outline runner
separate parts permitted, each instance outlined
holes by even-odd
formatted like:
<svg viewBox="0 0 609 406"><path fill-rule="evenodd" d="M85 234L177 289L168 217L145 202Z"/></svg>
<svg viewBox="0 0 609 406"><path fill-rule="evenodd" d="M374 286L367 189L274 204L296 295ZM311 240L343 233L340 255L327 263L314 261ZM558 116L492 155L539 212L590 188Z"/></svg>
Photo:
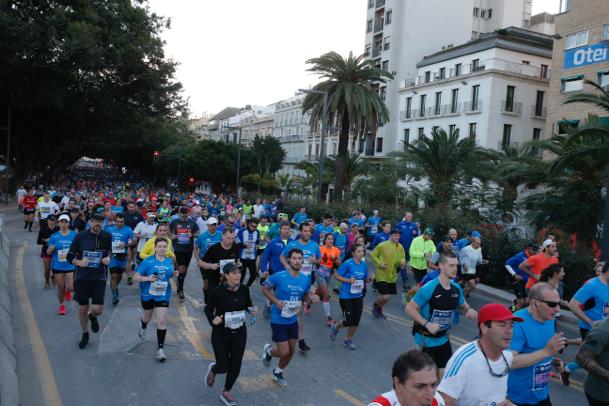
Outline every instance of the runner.
<svg viewBox="0 0 609 406"><path fill-rule="evenodd" d="M102 230L103 214L94 214L90 221L90 228L77 234L70 247L67 257L68 262L76 266L74 281L75 300L79 303L79 312L78 316L82 332L82 337L78 347L83 350L89 343L88 321L91 325L91 330L96 334L99 330L98 316L103 312L103 307L107 274L107 267L110 262L112 239L110 234ZM91 300L91 311L89 312L89 300Z"/></svg>
<svg viewBox="0 0 609 406"><path fill-rule="evenodd" d="M57 230L56 223L56 219L54 215L50 214L45 217L45 219L40 226L37 240L37 244L42 246L41 249L41 257L43 264L45 284L44 285L44 289L49 289L51 286L51 281L55 285L54 277L51 273L51 255L47 252L48 246L48 240Z"/></svg>
<svg viewBox="0 0 609 406"><path fill-rule="evenodd" d="M141 222L145 222L144 218L138 209L137 204L133 201L129 201L127 204L127 210L124 214L125 218L125 225L131 229L135 234L135 230ZM127 275L128 283L131 282L132 276L132 272L134 271L136 264L137 253L137 249L136 243L128 247L127 267L126 271Z"/></svg>
<svg viewBox="0 0 609 406"><path fill-rule="evenodd" d="M140 283L140 291L141 303L143 311L140 321L140 326L138 332L140 339L145 340L145 334L148 324L155 312L155 317L157 341L157 349L156 360L163 363L167 358L164 349L164 344L167 330L166 323L167 316L172 290L170 281L173 276L178 276L178 272L174 270L173 259L167 255L167 249L169 244L169 240L160 236L154 241L155 255L147 258L138 265L134 277L134 281Z"/></svg>
<svg viewBox="0 0 609 406"><path fill-rule="evenodd" d="M23 201L24 226L24 230L27 229L30 233L32 230L32 226L34 222L34 218L37 204L37 200L34 194L33 188L29 193L24 196Z"/></svg>
<svg viewBox="0 0 609 406"><path fill-rule="evenodd" d="M369 247L370 250L374 250L379 243L386 241L390 238L391 227L391 223L388 221L382 221L381 226L381 231L375 235L374 239L371 243Z"/></svg>
<svg viewBox="0 0 609 406"><path fill-rule="evenodd" d="M27 194L27 190L26 190L24 185L20 185L17 190L16 193L17 203L18 207L18 211L22 212L24 198Z"/></svg>
<svg viewBox="0 0 609 406"><path fill-rule="evenodd" d="M365 256L365 249L364 245L358 244L351 247L352 258L342 263L333 277L341 283L339 298L339 302L343 313L344 319L338 323L332 323L330 333L330 338L333 342L336 338L338 331L344 327L348 327L348 332L342 346L350 350L355 350L357 347L352 341L360 322L363 311L363 293L366 283L371 281L372 277L368 272L368 268L364 258Z"/></svg>
<svg viewBox="0 0 609 406"><path fill-rule="evenodd" d="M368 406L444 406L444 402L441 396L435 392L438 381L437 368L429 355L417 350L411 350L400 355L393 364L392 373L392 382L393 390L380 395L371 402Z"/></svg>
<svg viewBox="0 0 609 406"><path fill-rule="evenodd" d="M304 261L304 252L298 248L290 248L287 254L287 264L286 271L282 271L269 276L262 287L263 293L272 304L271 320L272 340L277 344L273 347L269 344L265 344L262 355L263 366L269 367L272 357L279 358L278 366L273 370L273 379L279 386L286 386L287 384L282 371L287 367L293 356L299 334L299 325L297 315L302 308L302 301L308 301L317 302L320 297L310 294L311 282L310 276L300 272ZM311 227L305 227L301 232L306 229ZM310 234L310 230L304 232Z"/></svg>
<svg viewBox="0 0 609 406"><path fill-rule="evenodd" d="M179 218L171 221L169 229L173 237L173 246L176 257L177 269L179 273L178 280L177 293L180 300L184 300L184 283L187 272L193 253L193 242L197 235L199 229L196 223L188 215L189 211L187 207L183 206L179 208Z"/></svg>
<svg viewBox="0 0 609 406"><path fill-rule="evenodd" d="M150 256L155 255L155 242L156 238L163 238L168 239L167 256L168 256L175 260L175 256L172 245L169 235L168 225L165 223L159 223L156 227L155 235L146 242L143 247L139 254L140 259L143 260Z"/></svg>
<svg viewBox="0 0 609 406"><path fill-rule="evenodd" d="M318 234L320 243L320 245L324 245L325 235L330 234L334 232L334 228L332 226L332 215L325 213L322 219L322 223L315 225L314 232Z"/></svg>
<svg viewBox="0 0 609 406"><path fill-rule="evenodd" d="M266 249L267 245L270 240L269 234L270 227L268 223L268 215L264 215L259 219L259 223L257 227L257 230L259 234L259 240L257 250L257 257L261 257ZM252 286L249 283L248 286Z"/></svg>
<svg viewBox="0 0 609 406"><path fill-rule="evenodd" d="M269 228L269 232L268 233L269 241L271 241L276 238L279 237L281 224L284 222L288 222L288 215L284 213L279 213L277 216L277 221L272 224Z"/></svg>
<svg viewBox="0 0 609 406"><path fill-rule="evenodd" d="M402 220L394 226L400 233L400 243L404 249L407 264L410 260L410 247L413 239L420 235L420 227L418 222L413 222L413 213L407 210ZM408 286L408 276L406 267L400 268L400 275L403 287Z"/></svg>
<svg viewBox="0 0 609 406"><path fill-rule="evenodd" d="M50 192L46 192L42 197L42 200L37 202L35 217L34 215L34 220L37 224L41 220L45 220L50 215L54 215L58 214L59 210L59 206L51 200Z"/></svg>
<svg viewBox="0 0 609 406"><path fill-rule="evenodd" d="M305 206L301 206L300 208L299 206L299 211L295 214L294 215L291 221L291 223L295 228L299 228L301 223L305 222L308 218L308 215L306 214L306 210Z"/></svg>
<svg viewBox="0 0 609 406"><path fill-rule="evenodd" d="M219 285L221 281L224 266L228 263L237 263L239 247L235 240L234 231L230 228L226 228L222 233L222 237L221 242L213 245L206 251L201 261L198 262L201 270L204 283L203 292L206 305L209 300L209 291ZM238 264L239 268L242 265Z"/></svg>
<svg viewBox="0 0 609 406"><path fill-rule="evenodd" d="M415 338L415 343L434 360L441 378L448 361L452 355L452 348L448 336L448 332L454 322L457 309L470 320L475 320L478 315L466 302L460 286L453 280L456 276L458 260L452 252L443 252L439 259L440 273L439 277L429 282L419 289L412 300L407 304L405 311L414 321L412 332Z"/></svg>
<svg viewBox="0 0 609 406"><path fill-rule="evenodd" d="M245 277L246 270L249 270L249 278L247 284L247 288L251 287L258 275L257 264L257 255L258 257L257 247L260 243L263 234L259 230L258 219L253 218L248 220L247 221L247 226L239 230L237 234L236 241L239 245L239 255L240 261L243 266L243 272L240 271L241 279L240 283L243 284Z"/></svg>
<svg viewBox="0 0 609 406"><path fill-rule="evenodd" d="M290 237L291 233L291 227L289 222L285 221L280 223L280 236L271 240L264 252L260 262L260 272L261 284L271 275L285 269L281 261L281 255L287 245L295 240ZM264 308L263 315L265 319L269 319L271 315L271 303L267 300Z"/></svg>
<svg viewBox="0 0 609 406"><path fill-rule="evenodd" d="M404 249L399 242L400 236L400 230L393 229L389 240L378 244L369 256L376 268L376 275L375 277L377 289L379 293L379 297L373 306L372 313L377 318L386 318L383 312L383 308L386 304L391 296L397 293L396 283L397 279L397 269L400 267L405 267L406 263Z"/></svg>
<svg viewBox="0 0 609 406"><path fill-rule="evenodd" d="M532 256L520 264L519 269L530 276L525 286L527 289L531 289L536 282L538 281L543 270L553 263L558 263L558 258L556 257L557 249L556 243L552 240L546 239L543 243L541 248L542 252Z"/></svg>
<svg viewBox="0 0 609 406"><path fill-rule="evenodd" d="M533 242L529 242L524 248L524 250L509 258L505 263L505 267L508 272L514 279L514 293L516 297L516 302L515 306L517 310L524 308L526 305L526 291L525 286L530 276L519 268L521 264L536 253L538 245Z"/></svg>
<svg viewBox="0 0 609 406"><path fill-rule="evenodd" d="M380 225L382 220L379 214L379 211L375 209L372 216L368 218L365 224L366 234L368 242L372 243L379 232Z"/></svg>
<svg viewBox="0 0 609 406"><path fill-rule="evenodd" d="M595 325L586 337L583 344L578 353L576 359L588 372L584 385L584 390L590 406L609 406L609 390L609 317L607 317Z"/></svg>
<svg viewBox="0 0 609 406"><path fill-rule="evenodd" d="M86 223L81 216L80 208L75 207L68 210L69 215L70 219L69 229L79 232L84 230L88 227Z"/></svg>
<svg viewBox="0 0 609 406"><path fill-rule="evenodd" d="M208 389L213 386L217 374L227 374L223 391L220 398L227 406L236 406L237 402L232 394L231 390L239 375L247 340L246 313L250 313L249 322L251 326L258 310L252 304L249 288L241 284L241 272L235 263L227 263L222 269L226 282L210 290L208 302L205 307L205 313L212 328L211 341L216 361L209 364L205 382Z"/></svg>
<svg viewBox="0 0 609 406"><path fill-rule="evenodd" d="M138 240L136 248L136 256L138 262L141 258L140 255L145 245L148 240L154 237L157 228L156 217L155 213L151 211L146 213L146 219L137 225L134 231L135 236ZM132 279L128 277L128 285L133 283L129 280Z"/></svg>
<svg viewBox="0 0 609 406"><path fill-rule="evenodd" d="M135 245L135 236L132 229L125 225L125 215L122 213L116 213L115 218L114 225L105 229L112 237L112 255L109 267L111 278L110 285L112 293L112 303L115 307L119 302L119 295L118 286L121 282L123 273L127 270L128 262L128 248Z"/></svg>
<svg viewBox="0 0 609 406"><path fill-rule="evenodd" d="M329 326L335 325L335 320L331 317L330 300L330 296L329 285L336 268L341 264L340 253L339 249L334 246L334 236L330 233L326 233L322 242L323 244L320 248L321 258L321 262L315 275L318 288L319 295L321 298L323 310L327 320L326 323Z"/></svg>
<svg viewBox="0 0 609 406"><path fill-rule="evenodd" d="M54 276L59 304L58 315L66 315L66 308L64 301L72 301L74 265L67 261L67 255L72 242L76 236L76 232L68 229L70 217L65 214L61 214L58 221L59 227L59 231L55 232L48 240L47 254L51 255L51 268Z"/></svg>
<svg viewBox="0 0 609 406"><path fill-rule="evenodd" d="M475 290L479 277L477 273L477 266L488 264L488 260L483 259L481 247L481 241L480 237L472 237L471 243L459 251L459 262L462 268L461 278L460 283L462 284L464 293L466 298L469 298L470 293Z"/></svg>
<svg viewBox="0 0 609 406"><path fill-rule="evenodd" d="M409 250L410 262L410 266L417 284L421 282L424 277L427 273L427 271L431 257L436 250L435 244L432 240L434 233L433 229L431 227L427 227L424 231L422 235L413 239Z"/></svg>

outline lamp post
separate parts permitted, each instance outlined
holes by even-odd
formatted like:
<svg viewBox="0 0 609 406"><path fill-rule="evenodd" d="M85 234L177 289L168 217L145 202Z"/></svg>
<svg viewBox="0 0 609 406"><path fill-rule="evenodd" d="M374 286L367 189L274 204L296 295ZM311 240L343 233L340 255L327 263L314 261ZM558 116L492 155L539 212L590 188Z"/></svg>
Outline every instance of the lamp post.
<svg viewBox="0 0 609 406"><path fill-rule="evenodd" d="M231 126L226 126L225 128L229 130L233 130L237 129L239 130L237 142L237 158L236 181L236 194L238 200L240 197L240 174L241 152L240 145L242 134L242 126L237 127Z"/></svg>
<svg viewBox="0 0 609 406"><path fill-rule="evenodd" d="M328 92L319 90L307 89L298 89L300 92L308 94L316 94L323 95L322 123L321 134L321 139L320 152L319 163L318 186L318 203L321 204L322 202L322 192L323 170L323 166L325 142L325 137L327 129L328 109Z"/></svg>

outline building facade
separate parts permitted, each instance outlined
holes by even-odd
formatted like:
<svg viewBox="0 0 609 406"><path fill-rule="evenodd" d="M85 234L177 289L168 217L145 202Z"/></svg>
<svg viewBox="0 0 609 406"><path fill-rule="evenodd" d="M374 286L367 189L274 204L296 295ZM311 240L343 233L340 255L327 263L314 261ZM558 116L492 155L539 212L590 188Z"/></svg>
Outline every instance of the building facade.
<svg viewBox="0 0 609 406"><path fill-rule="evenodd" d="M557 36L554 42L553 57L554 74L550 83L548 113L546 132L547 138L553 134L565 134L569 127L576 127L588 118L588 114L595 114L603 118L608 113L589 104L578 103L563 105L569 96L581 91L596 92L594 88L584 83L586 79L595 82L609 90L609 2L605 0L563 0L561 12L555 18Z"/></svg>
<svg viewBox="0 0 609 406"><path fill-rule="evenodd" d="M418 1L414 0L369 0L366 25L365 51L377 66L395 74L396 79L380 87L378 91L386 103L390 113L390 121L380 128L374 145L366 145L366 155L382 156L398 148L401 142L401 133L399 127L399 119L400 103L399 86L404 79L417 75L417 63L425 56L442 49L450 48L457 44L462 44L484 33L492 32L500 28L509 26L526 27L530 24L532 0L461 0L457 1L435 0ZM371 143L369 138L366 143Z"/></svg>
<svg viewBox="0 0 609 406"><path fill-rule="evenodd" d="M553 41L552 37L519 28L509 27L457 46L436 53L425 58L417 64L418 68L417 75L402 81L400 91L400 117L398 126L401 136L400 149L415 139L430 135L434 128L441 128L449 132L458 128L461 137L469 137L482 147L501 150L505 147L516 147L530 140L543 138Z"/></svg>

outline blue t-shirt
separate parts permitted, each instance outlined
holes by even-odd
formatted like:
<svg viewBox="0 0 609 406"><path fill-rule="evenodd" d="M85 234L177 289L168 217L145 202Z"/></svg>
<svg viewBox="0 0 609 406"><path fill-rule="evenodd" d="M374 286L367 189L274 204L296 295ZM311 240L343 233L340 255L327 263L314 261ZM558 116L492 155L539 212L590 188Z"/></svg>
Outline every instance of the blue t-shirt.
<svg viewBox="0 0 609 406"><path fill-rule="evenodd" d="M200 259L202 259L209 248L213 245L222 241L222 234L217 231L213 234L211 234L207 231L201 234L196 238L195 243L199 250Z"/></svg>
<svg viewBox="0 0 609 406"><path fill-rule="evenodd" d="M111 259L109 264L109 268L122 267L126 264L128 248L127 247L119 248L119 243L123 243L126 245L130 240L134 240L135 238L133 231L130 227L126 226L122 226L120 229L115 226L110 226L105 229L112 237L112 254Z"/></svg>
<svg viewBox="0 0 609 406"><path fill-rule="evenodd" d="M579 289L574 296L577 301L582 304L591 298L594 299L595 303L594 307L583 312L592 320L595 321L600 320L609 316L609 285L605 285L598 276L590 280L582 286ZM579 323L579 327L586 329L590 329L593 327L580 320Z"/></svg>
<svg viewBox="0 0 609 406"><path fill-rule="evenodd" d="M457 241L457 246L459 247L459 251L468 245L472 244L471 243L467 238L463 238Z"/></svg>
<svg viewBox="0 0 609 406"><path fill-rule="evenodd" d="M464 297L462 289L458 283L451 281L451 289L447 290L439 284L441 279L437 278L430 281L424 285L418 290L413 299L420 309L421 316L427 320L441 325L443 330L448 330L455 321L458 313L458 306L464 305ZM432 295L436 298L440 295L445 295L446 297L441 296L442 299L450 300L453 294L458 294L458 304L455 309L447 310L441 310L435 309L433 313L430 312L430 302ZM423 336L417 332L415 335L415 341L418 345L426 347L433 347L445 344L448 340L448 334L438 337Z"/></svg>
<svg viewBox="0 0 609 406"><path fill-rule="evenodd" d="M124 211L124 207L122 206L111 206L111 211L114 213L123 213Z"/></svg>
<svg viewBox="0 0 609 406"><path fill-rule="evenodd" d="M400 232L400 238L399 242L403 247L406 253L408 253L411 244L414 237L418 236L418 225L414 222L410 222L402 221L396 225L396 229Z"/></svg>
<svg viewBox="0 0 609 406"><path fill-rule="evenodd" d="M512 369L508 376L508 398L515 403L522 404L535 404L549 397L548 384L551 378L551 362L553 357L548 357L537 364L529 367L517 369ZM529 312L527 308L514 312L514 315L523 319L523 322L514 322L512 342L509 349L523 354L532 353L545 347L547 343L555 333L555 320L549 320L542 323L535 320Z"/></svg>
<svg viewBox="0 0 609 406"><path fill-rule="evenodd" d="M341 261L343 259L344 259L346 252L346 247L348 243L348 239L346 235L339 232L334 232L333 234L335 238L334 246L335 245L338 249L339 247Z"/></svg>
<svg viewBox="0 0 609 406"><path fill-rule="evenodd" d="M379 231L379 225L381 222L381 218L379 217L372 216L370 217L369 217L366 224L370 226L367 231L368 235L373 237L376 236Z"/></svg>
<svg viewBox="0 0 609 406"><path fill-rule="evenodd" d="M365 285L365 281L368 277L368 268L364 259L358 264L352 259L350 259L341 264L337 272L341 276L348 279L353 278L358 279L358 284L354 285L350 283L342 282L340 287L339 296L340 299L349 299L358 298L363 296L363 288Z"/></svg>
<svg viewBox="0 0 609 406"><path fill-rule="evenodd" d="M528 281L529 275L518 268L528 257L523 250L522 251L513 256L506 261L505 265L509 266L521 277L523 282L525 283Z"/></svg>
<svg viewBox="0 0 609 406"><path fill-rule="evenodd" d="M146 301L153 300L158 302L165 301L170 301L172 290L170 280L173 275L174 269L173 260L167 256L163 261L159 261L154 254L153 256L148 257L139 264L135 271L143 276L151 276L155 274L157 275L157 281L153 283L148 281L144 282L140 282L141 300Z"/></svg>
<svg viewBox="0 0 609 406"><path fill-rule="evenodd" d="M310 290L311 284L311 278L300 273L296 278L288 271L284 270L270 275L264 283L266 287L275 291L275 297L279 300L284 301L284 306L288 306L285 302L291 302L295 310L298 302L302 302L304 295ZM282 311L273 304L271 310L271 323L280 324L290 324L297 323L297 314L290 317L282 317Z"/></svg>
<svg viewBox="0 0 609 406"><path fill-rule="evenodd" d="M434 270L432 271L427 273L422 280L420 284L420 286L423 286L429 282L437 278L440 274L441 273L440 270Z"/></svg>
<svg viewBox="0 0 609 406"><path fill-rule="evenodd" d="M360 216L356 216L349 218L348 223L349 226L356 224L361 227L363 227L365 222L365 220Z"/></svg>
<svg viewBox="0 0 609 406"><path fill-rule="evenodd" d="M58 231L51 235L48 240L48 246L54 245L55 249L52 254L51 265L51 270L66 271L75 271L75 266L68 262L66 258L68 252L72 242L77 234L74 230L69 230L68 234L64 236Z"/></svg>
<svg viewBox="0 0 609 406"><path fill-rule="evenodd" d="M372 250L379 244L390 239L390 234L386 233L382 231L375 235L374 239L369 248Z"/></svg>
<svg viewBox="0 0 609 406"><path fill-rule="evenodd" d="M319 235L319 244L322 245L324 244L323 240L324 240L326 234L331 234L334 232L334 228L330 225L329 226L325 226L321 223L315 226L314 232Z"/></svg>
<svg viewBox="0 0 609 406"><path fill-rule="evenodd" d="M301 270L300 269L301 274L310 275L314 269L315 265L309 262L307 258L314 257L317 259L321 259L321 253L318 244L313 241L309 240L306 244L303 244L300 239L288 244L283 250L282 254L287 260L289 252L293 249L297 248L303 251L303 264Z"/></svg>
<svg viewBox="0 0 609 406"><path fill-rule="evenodd" d="M308 215L306 213L302 213L299 211L293 216L292 221L294 221L298 226L302 223L308 219Z"/></svg>

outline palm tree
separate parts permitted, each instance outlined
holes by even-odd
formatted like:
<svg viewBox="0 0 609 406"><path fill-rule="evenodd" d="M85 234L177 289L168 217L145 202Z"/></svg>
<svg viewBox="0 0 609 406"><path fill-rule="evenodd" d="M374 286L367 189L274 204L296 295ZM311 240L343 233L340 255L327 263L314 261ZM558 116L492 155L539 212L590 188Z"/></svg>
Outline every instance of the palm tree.
<svg viewBox="0 0 609 406"><path fill-rule="evenodd" d="M406 151L395 152L390 155L400 158L407 174L418 179L424 178L428 181L437 205L441 208L448 209L456 185L462 178L469 177L484 178L484 172L479 169L482 155L482 149L476 145L474 141L468 138L459 139L459 130L455 129L448 133L443 129L437 128L432 131L431 137L423 137L407 144Z"/></svg>
<svg viewBox="0 0 609 406"><path fill-rule="evenodd" d="M608 112L609 112L609 92L608 92L595 82L586 79L584 83L588 85L599 91L594 93L590 92L581 92L570 96L564 104L581 103L592 104Z"/></svg>
<svg viewBox="0 0 609 406"><path fill-rule="evenodd" d="M367 175L370 167L369 163L365 160L361 158L360 154L350 154L346 162L344 172L344 189L347 193L351 191L354 183L359 177ZM336 168L337 155L332 155L327 159L325 167L328 168Z"/></svg>
<svg viewBox="0 0 609 406"><path fill-rule="evenodd" d="M313 87L313 90L328 92L328 123L336 123L340 128L338 151L335 161L335 198L341 201L345 184L345 172L348 155L349 134L352 130L359 134L363 134L369 131L374 135L380 124L389 122L389 111L377 91L378 85L394 78L392 74L375 66L373 62L364 54L356 57L351 52L346 59L336 52L329 52L319 57L307 60L306 63L313 66L307 70L319 75L322 81ZM305 97L302 107L303 113L311 112L310 124L313 129L317 128L322 119L323 107L323 95L310 93Z"/></svg>
<svg viewBox="0 0 609 406"><path fill-rule="evenodd" d="M291 190L293 187L294 181L293 177L288 174L277 174L276 177L277 182L281 191L285 193L284 199L289 200L289 194Z"/></svg>

